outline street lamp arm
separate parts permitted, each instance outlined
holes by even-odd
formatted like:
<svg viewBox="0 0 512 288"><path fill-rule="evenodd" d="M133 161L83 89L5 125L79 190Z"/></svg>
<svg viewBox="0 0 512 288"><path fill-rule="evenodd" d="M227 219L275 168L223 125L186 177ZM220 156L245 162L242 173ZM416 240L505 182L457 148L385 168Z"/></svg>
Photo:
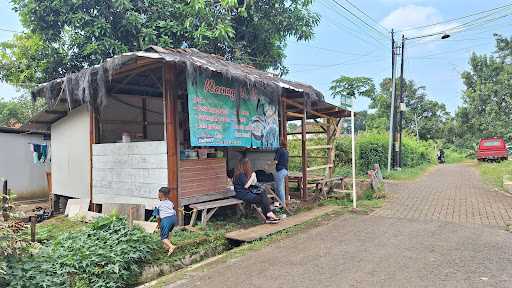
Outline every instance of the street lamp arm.
<svg viewBox="0 0 512 288"><path fill-rule="evenodd" d="M405 40L412 40L424 38L440 35L442 35L441 39L446 39L450 37L450 35L445 32L438 32L429 34L426 35L422 35L414 37L406 37Z"/></svg>

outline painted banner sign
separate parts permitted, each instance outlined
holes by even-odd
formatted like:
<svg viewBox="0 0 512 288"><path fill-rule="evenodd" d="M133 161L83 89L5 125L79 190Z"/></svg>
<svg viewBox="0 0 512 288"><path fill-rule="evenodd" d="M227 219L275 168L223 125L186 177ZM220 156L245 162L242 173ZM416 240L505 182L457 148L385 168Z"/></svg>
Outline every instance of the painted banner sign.
<svg viewBox="0 0 512 288"><path fill-rule="evenodd" d="M261 89L250 87L225 80L221 77L212 74L207 76L203 73L198 72L192 77L187 77L189 122L191 146L230 146L256 148L275 148L279 146L278 98Z"/></svg>

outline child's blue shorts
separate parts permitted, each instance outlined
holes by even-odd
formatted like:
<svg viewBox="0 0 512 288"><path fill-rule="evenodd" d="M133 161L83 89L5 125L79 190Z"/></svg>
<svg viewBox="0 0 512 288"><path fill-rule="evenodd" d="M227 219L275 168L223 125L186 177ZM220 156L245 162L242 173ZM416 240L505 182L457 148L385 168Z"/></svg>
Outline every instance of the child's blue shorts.
<svg viewBox="0 0 512 288"><path fill-rule="evenodd" d="M160 219L160 234L161 240L168 239L169 237L170 232L171 232L176 224L177 220L176 215L171 216L165 217Z"/></svg>
<svg viewBox="0 0 512 288"><path fill-rule="evenodd" d="M171 216L165 217L160 219L160 232L161 240L168 239L170 233L173 229L177 222L177 220L176 215ZM152 216L157 217L158 217L159 213L159 209L157 208L156 207L153 211Z"/></svg>

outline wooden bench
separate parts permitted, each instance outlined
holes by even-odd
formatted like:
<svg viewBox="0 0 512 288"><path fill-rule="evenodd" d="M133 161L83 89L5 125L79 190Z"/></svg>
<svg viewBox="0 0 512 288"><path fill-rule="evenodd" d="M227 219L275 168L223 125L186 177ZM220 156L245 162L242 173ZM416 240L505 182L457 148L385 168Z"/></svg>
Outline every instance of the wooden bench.
<svg viewBox="0 0 512 288"><path fill-rule="evenodd" d="M228 198L226 199L195 204L191 204L189 207L193 209L191 220L188 226L191 227L195 224L197 217L198 212L201 211L201 224L206 225L209 220L218 209L218 208L227 206L238 205L239 211L243 209L241 205L244 203L243 201L235 198Z"/></svg>

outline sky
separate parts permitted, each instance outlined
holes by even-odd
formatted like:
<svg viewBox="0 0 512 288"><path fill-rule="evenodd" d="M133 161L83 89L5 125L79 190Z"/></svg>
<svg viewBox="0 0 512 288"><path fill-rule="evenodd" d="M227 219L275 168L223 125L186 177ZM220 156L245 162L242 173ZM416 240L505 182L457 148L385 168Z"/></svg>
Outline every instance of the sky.
<svg viewBox="0 0 512 288"><path fill-rule="evenodd" d="M350 76L364 76L372 78L377 86L383 78L391 76L391 51L390 36L373 36L375 40L365 32L364 25L355 21L358 26L342 17L348 14L329 0L315 0L314 8L323 18L316 30L315 38L308 43L291 41L288 43L286 64L290 67L290 73L287 78L311 84L321 91L329 99L329 86L331 81L343 75ZM456 33L446 40L434 37L417 40L406 41L404 74L406 79L413 80L419 85L424 85L430 98L445 103L449 112L454 112L461 103L461 97L464 86L460 78L460 73L468 69L468 59L472 52L481 53L491 53L495 51L494 31L512 37L512 15L486 27L477 27ZM439 22L512 3L503 0L351 0L351 2L388 29L403 29L407 27L415 27ZM404 31L405 37L413 37L452 28L457 25L466 23L465 19L416 32ZM357 99L356 110L366 109L368 104L367 99ZM344 0L337 1L344 6L355 10ZM367 19L368 24L379 25Z"/></svg>
<svg viewBox="0 0 512 288"><path fill-rule="evenodd" d="M391 47L390 34L383 29L404 30L405 36L409 38L450 29L455 32L447 40L440 40L440 36L406 41L404 77L426 87L429 98L445 103L449 112L454 112L461 103L461 97L464 86L460 78L460 73L468 69L468 59L472 52L489 54L495 51L493 32L512 37L512 15L484 26L476 25L462 32L456 29L457 25L467 24L465 19L417 30L405 31L406 27L416 27L444 21L512 3L504 0L352 0L336 0L343 6L357 14L375 30L349 16L348 12L330 0L315 0L313 8L321 17L321 22L315 30L315 37L308 42L289 41L286 51L287 58L285 62L291 71L286 78L307 83L322 91L329 102L336 103L329 95L329 86L331 81L341 76L363 76L372 78L377 86L383 78L391 76ZM8 0L0 0L0 29L22 31L22 27ZM0 82L0 98L15 98L19 93L14 87ZM368 99L358 98L355 110L367 109ZM12 32L0 31L0 42L12 38ZM361 14L350 2L366 13L371 19Z"/></svg>

